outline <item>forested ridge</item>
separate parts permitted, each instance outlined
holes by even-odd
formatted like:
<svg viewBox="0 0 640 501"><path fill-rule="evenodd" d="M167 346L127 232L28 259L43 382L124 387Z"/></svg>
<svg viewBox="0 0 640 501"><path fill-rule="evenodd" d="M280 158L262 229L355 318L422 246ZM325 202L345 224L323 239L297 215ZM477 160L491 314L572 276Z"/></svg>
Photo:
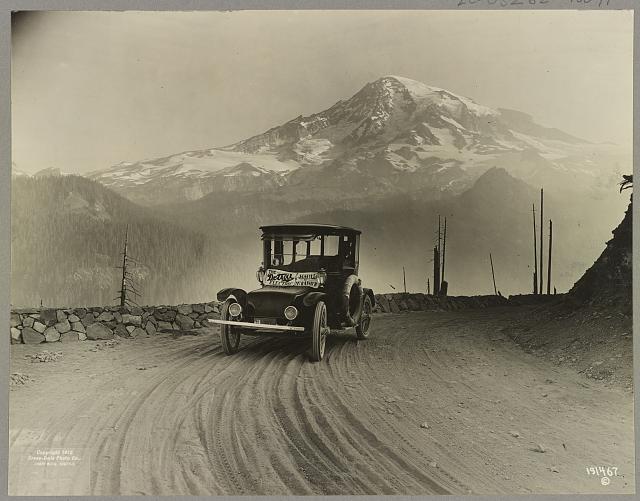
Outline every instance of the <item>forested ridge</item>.
<svg viewBox="0 0 640 501"><path fill-rule="evenodd" d="M127 223L129 227L129 254L139 262L132 270L143 295L135 301L141 304L166 304L209 299L213 297L216 285L211 282L222 267L223 246L202 233L184 228L155 216L152 210L138 206L96 182L77 176L14 178L12 188L12 305L17 306L50 306L114 304L119 286L121 257Z"/></svg>

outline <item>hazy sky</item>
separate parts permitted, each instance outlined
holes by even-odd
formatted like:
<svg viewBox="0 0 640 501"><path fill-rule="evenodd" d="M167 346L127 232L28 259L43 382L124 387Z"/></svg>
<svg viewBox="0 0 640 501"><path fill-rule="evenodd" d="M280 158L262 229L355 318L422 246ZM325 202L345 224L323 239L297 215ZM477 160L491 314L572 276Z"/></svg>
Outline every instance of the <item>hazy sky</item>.
<svg viewBox="0 0 640 501"><path fill-rule="evenodd" d="M18 169L29 172L52 166L67 172L83 173L118 163L229 144L276 126L297 116L317 112L357 92L366 83L388 74L405 76L467 96L492 107L508 107L531 113L539 122L593 141L631 142L632 134L632 12L624 11L255 11L174 13L164 12L54 12L23 15L14 25L13 58L13 159Z"/></svg>

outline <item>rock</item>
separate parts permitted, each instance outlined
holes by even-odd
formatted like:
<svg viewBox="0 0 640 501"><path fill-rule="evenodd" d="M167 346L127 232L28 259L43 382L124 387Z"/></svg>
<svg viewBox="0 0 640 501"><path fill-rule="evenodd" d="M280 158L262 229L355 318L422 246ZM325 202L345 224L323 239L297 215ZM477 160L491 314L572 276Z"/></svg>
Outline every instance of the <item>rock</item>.
<svg viewBox="0 0 640 501"><path fill-rule="evenodd" d="M39 344L45 341L44 335L31 328L25 328L21 331L23 343L28 344Z"/></svg>
<svg viewBox="0 0 640 501"><path fill-rule="evenodd" d="M71 332L76 332L80 341L83 341L87 339L87 336L85 332L84 331L82 332L73 331Z"/></svg>
<svg viewBox="0 0 640 501"><path fill-rule="evenodd" d="M88 327L94 323L95 323L95 319L92 314L88 314L83 318L81 320L82 322L85 327Z"/></svg>
<svg viewBox="0 0 640 501"><path fill-rule="evenodd" d="M175 330L180 330L180 327L174 322L170 325L172 325L172 329Z"/></svg>
<svg viewBox="0 0 640 501"><path fill-rule="evenodd" d="M101 313L100 313L98 317L96 319L97 322L108 322L114 320L114 314L110 312L106 311Z"/></svg>
<svg viewBox="0 0 640 501"><path fill-rule="evenodd" d="M61 334L55 327L49 327L44 331L44 335L46 342L55 342L60 340Z"/></svg>
<svg viewBox="0 0 640 501"><path fill-rule="evenodd" d="M423 423L419 426L424 429L429 429L430 427L428 423L426 422Z"/></svg>
<svg viewBox="0 0 640 501"><path fill-rule="evenodd" d="M206 313L210 313L214 311L214 308L210 306L208 304L204 306L204 312Z"/></svg>
<svg viewBox="0 0 640 501"><path fill-rule="evenodd" d="M86 332L87 339L92 340L101 340L112 339L114 336L113 332L107 327L100 323L95 322L97 323L93 323L87 327Z"/></svg>
<svg viewBox="0 0 640 501"><path fill-rule="evenodd" d="M122 323L132 325L140 326L142 321L141 316L139 316L128 314L123 314L122 317Z"/></svg>
<svg viewBox="0 0 640 501"><path fill-rule="evenodd" d="M16 313L11 313L10 316L10 327L16 327L22 324L21 323L20 315Z"/></svg>
<svg viewBox="0 0 640 501"><path fill-rule="evenodd" d="M133 331L129 334L134 338L140 336L146 336L148 335L146 331L139 327L135 327Z"/></svg>
<svg viewBox="0 0 640 501"><path fill-rule="evenodd" d="M159 321L168 322L173 322L175 319L176 315L176 311L172 310L168 310L162 311L156 311L155 316L154 314L155 318Z"/></svg>
<svg viewBox="0 0 640 501"><path fill-rule="evenodd" d="M122 324L117 324L114 330L114 331L116 335L126 338L129 337L129 332L126 327Z"/></svg>
<svg viewBox="0 0 640 501"><path fill-rule="evenodd" d="M195 320L197 321L194 321L194 328L201 328L202 326L202 325L199 321Z"/></svg>
<svg viewBox="0 0 640 501"><path fill-rule="evenodd" d="M66 319L67 321L67 316L65 312L61 310L57 310L56 313L57 323L64 322Z"/></svg>
<svg viewBox="0 0 640 501"><path fill-rule="evenodd" d="M87 312L87 310L83 308L77 308L73 310L73 312L78 318L82 319L86 316Z"/></svg>
<svg viewBox="0 0 640 501"><path fill-rule="evenodd" d="M57 321L57 317L56 310L50 309L45 309L40 312L40 318L41 322L47 326L53 326Z"/></svg>
<svg viewBox="0 0 640 501"><path fill-rule="evenodd" d="M68 320L65 317L64 321L55 324L55 328L60 334L67 332L71 330L71 326Z"/></svg>
<svg viewBox="0 0 640 501"><path fill-rule="evenodd" d="M396 300L392 300L390 301L389 302L389 306L390 312L395 313L399 313L400 309L395 301Z"/></svg>
<svg viewBox="0 0 640 501"><path fill-rule="evenodd" d="M117 323L122 323L122 316L120 312L116 311L113 313L114 318Z"/></svg>
<svg viewBox="0 0 640 501"><path fill-rule="evenodd" d="M180 330L188 330L193 328L194 326L194 320L187 316L182 314L178 314L176 317L175 321L178 326L179 326Z"/></svg>
<svg viewBox="0 0 640 501"><path fill-rule="evenodd" d="M153 323L149 321L146 325L146 332L150 335L155 335L156 333L156 328Z"/></svg>
<svg viewBox="0 0 640 501"><path fill-rule="evenodd" d="M170 330L174 327L172 327L171 323L168 322L160 321L157 326L158 331Z"/></svg>
<svg viewBox="0 0 640 501"><path fill-rule="evenodd" d="M72 313L68 317L69 322L72 323L76 323L80 321L80 318L76 315Z"/></svg>
<svg viewBox="0 0 640 501"><path fill-rule="evenodd" d="M86 332L86 330L82 323L78 321L76 322L72 322L71 325L71 329L74 331L84 333Z"/></svg>
<svg viewBox="0 0 640 501"><path fill-rule="evenodd" d="M515 431L511 431L510 434L511 436L516 438L520 437L520 436L519 432Z"/></svg>
<svg viewBox="0 0 640 501"><path fill-rule="evenodd" d="M193 312L192 306L190 305L185 304L183 305L179 305L177 308L178 313L182 315L188 315Z"/></svg>
<svg viewBox="0 0 640 501"><path fill-rule="evenodd" d="M65 333L60 335L60 341L64 343L69 342L75 342L79 341L79 333L71 331ZM95 325L99 325L101 324L97 324Z"/></svg>
<svg viewBox="0 0 640 501"><path fill-rule="evenodd" d="M33 325L33 329L39 333L43 333L45 331L46 327L46 325L38 321L34 321Z"/></svg>
<svg viewBox="0 0 640 501"><path fill-rule="evenodd" d="M21 331L18 329L14 327L12 327L10 328L11 340L13 341L20 342L21 340Z"/></svg>
<svg viewBox="0 0 640 501"><path fill-rule="evenodd" d="M132 325L128 325L127 327L126 325L126 329L129 334L130 334L134 331L136 327Z"/></svg>
<svg viewBox="0 0 640 501"><path fill-rule="evenodd" d="M193 312L188 315L188 316L193 319L196 320L198 317L199 316L198 313Z"/></svg>
<svg viewBox="0 0 640 501"><path fill-rule="evenodd" d="M547 451L547 449L542 444L537 444L533 449L532 447L531 451L541 453L546 453Z"/></svg>
<svg viewBox="0 0 640 501"><path fill-rule="evenodd" d="M34 319L30 317L25 317L22 323L23 327L31 327L34 325L35 321Z"/></svg>
<svg viewBox="0 0 640 501"><path fill-rule="evenodd" d="M432 468L436 468L438 467L437 462L433 461L432 462L431 460L430 465Z"/></svg>
<svg viewBox="0 0 640 501"><path fill-rule="evenodd" d="M142 308L138 307L134 307L130 308L130 313L135 316L141 316L143 312Z"/></svg>
<svg viewBox="0 0 640 501"><path fill-rule="evenodd" d="M204 313L204 310L205 308L203 304L196 304L192 306L193 311L196 313L200 314Z"/></svg>

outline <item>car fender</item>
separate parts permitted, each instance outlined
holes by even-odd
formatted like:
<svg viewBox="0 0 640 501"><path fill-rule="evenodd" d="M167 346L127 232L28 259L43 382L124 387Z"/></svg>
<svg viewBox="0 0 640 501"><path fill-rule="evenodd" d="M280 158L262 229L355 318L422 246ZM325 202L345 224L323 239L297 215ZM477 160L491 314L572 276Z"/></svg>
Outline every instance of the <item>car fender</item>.
<svg viewBox="0 0 640 501"><path fill-rule="evenodd" d="M243 308L246 304L246 300L247 294L244 290L237 288L227 288L220 290L217 294L217 301L223 302L231 298L238 302Z"/></svg>
<svg viewBox="0 0 640 501"><path fill-rule="evenodd" d="M318 302L322 300L326 302L326 297L327 297L326 293L317 291L313 291L305 295L302 301L305 307L314 307Z"/></svg>

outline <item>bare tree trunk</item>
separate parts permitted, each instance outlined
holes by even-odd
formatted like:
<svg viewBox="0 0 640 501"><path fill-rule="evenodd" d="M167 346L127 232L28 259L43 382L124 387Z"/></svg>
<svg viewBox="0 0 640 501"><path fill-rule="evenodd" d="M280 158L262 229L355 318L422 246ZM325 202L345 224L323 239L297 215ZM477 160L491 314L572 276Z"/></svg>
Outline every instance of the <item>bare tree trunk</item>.
<svg viewBox="0 0 640 501"><path fill-rule="evenodd" d="M540 194L540 259L539 282L540 282L539 289L539 293L543 295L543 276L544 272L543 265L543 217L544 210L543 199L543 190L541 187Z"/></svg>
<svg viewBox="0 0 640 501"><path fill-rule="evenodd" d="M496 296L498 295L495 278L494 268L492 260L492 256L490 252L490 259L492 275L493 279L494 293Z"/></svg>
<svg viewBox="0 0 640 501"><path fill-rule="evenodd" d="M548 272L547 281L547 295L550 295L551 291L551 278L552 256L552 235L553 231L552 226L552 220L549 220L549 240L548 259L548 263L547 274Z"/></svg>

